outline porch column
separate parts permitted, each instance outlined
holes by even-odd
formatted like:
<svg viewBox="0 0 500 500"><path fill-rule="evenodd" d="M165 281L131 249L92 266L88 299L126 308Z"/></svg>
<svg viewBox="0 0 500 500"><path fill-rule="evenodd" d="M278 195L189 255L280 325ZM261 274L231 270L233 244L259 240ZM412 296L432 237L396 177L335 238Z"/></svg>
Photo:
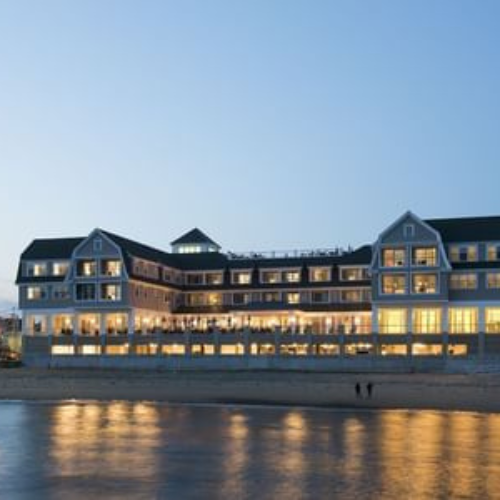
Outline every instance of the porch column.
<svg viewBox="0 0 500 500"><path fill-rule="evenodd" d="M375 355L379 355L380 353L379 338L378 333L379 329L378 316L378 308L374 307L371 314L371 325L372 341Z"/></svg>
<svg viewBox="0 0 500 500"><path fill-rule="evenodd" d="M443 356L446 357L448 356L449 342L449 325L448 310L448 306L446 305L442 307L441 318L441 326L442 340Z"/></svg>
<svg viewBox="0 0 500 500"><path fill-rule="evenodd" d="M484 306L478 307L478 360L480 364L484 361L485 347L485 334L486 328L485 309Z"/></svg>
<svg viewBox="0 0 500 500"><path fill-rule="evenodd" d="M78 337L80 333L79 326L79 318L77 312L75 311L73 315L72 320L73 336L72 334L74 352L75 354L79 351L77 351L78 345Z"/></svg>
<svg viewBox="0 0 500 500"><path fill-rule="evenodd" d="M132 310L128 313L127 324L127 335L131 337L134 333L135 325L135 312L136 311Z"/></svg>
<svg viewBox="0 0 500 500"><path fill-rule="evenodd" d="M407 314L406 322L407 326L406 330L407 330L406 334L407 338L407 355L408 357L412 357L412 329L413 331L412 324L413 308L411 307L406 308Z"/></svg>
<svg viewBox="0 0 500 500"><path fill-rule="evenodd" d="M105 349L107 333L106 328L105 314L104 313L100 313L99 318L99 330L100 336L99 334L101 350L101 354L103 353Z"/></svg>

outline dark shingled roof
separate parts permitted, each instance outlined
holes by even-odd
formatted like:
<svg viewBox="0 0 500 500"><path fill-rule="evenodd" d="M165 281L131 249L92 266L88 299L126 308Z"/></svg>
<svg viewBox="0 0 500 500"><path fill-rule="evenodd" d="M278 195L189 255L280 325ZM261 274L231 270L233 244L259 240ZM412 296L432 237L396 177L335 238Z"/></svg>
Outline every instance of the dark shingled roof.
<svg viewBox="0 0 500 500"><path fill-rule="evenodd" d="M132 256L159 263L169 266L178 267L178 263L176 260L174 255L160 250L129 239L104 230L100 231L108 237L121 248L124 253Z"/></svg>
<svg viewBox="0 0 500 500"><path fill-rule="evenodd" d="M209 244L214 245L220 248L220 246L199 229L195 228L190 231L186 233L179 238L170 243L173 245L184 244Z"/></svg>
<svg viewBox="0 0 500 500"><path fill-rule="evenodd" d="M438 231L441 235L443 242L495 241L500 241L500 216L490 216L486 217L475 217L444 219L432 219L424 221Z"/></svg>
<svg viewBox="0 0 500 500"><path fill-rule="evenodd" d="M21 259L29 259L33 260L42 259L68 259L70 258L75 247L85 239L81 237L77 237L75 238L65 238L43 239L35 239L24 251L21 255Z"/></svg>

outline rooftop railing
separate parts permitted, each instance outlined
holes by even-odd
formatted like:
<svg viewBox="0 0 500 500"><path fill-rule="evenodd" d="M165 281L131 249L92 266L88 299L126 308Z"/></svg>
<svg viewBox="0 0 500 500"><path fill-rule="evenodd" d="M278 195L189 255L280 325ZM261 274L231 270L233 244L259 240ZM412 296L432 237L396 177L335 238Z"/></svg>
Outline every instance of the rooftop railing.
<svg viewBox="0 0 500 500"><path fill-rule="evenodd" d="M285 258L297 258L320 257L339 257L350 253L354 250L349 246L347 249L340 247L320 249L294 250L253 251L236 252L228 251L227 253L227 257L232 260L266 259Z"/></svg>

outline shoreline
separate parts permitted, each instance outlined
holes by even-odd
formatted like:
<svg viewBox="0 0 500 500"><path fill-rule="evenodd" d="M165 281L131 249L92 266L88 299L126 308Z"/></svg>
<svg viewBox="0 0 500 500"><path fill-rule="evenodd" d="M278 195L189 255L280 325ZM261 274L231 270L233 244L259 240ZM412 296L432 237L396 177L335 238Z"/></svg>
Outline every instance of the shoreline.
<svg viewBox="0 0 500 500"><path fill-rule="evenodd" d="M312 407L331 409L337 408L396 409L400 410L419 409L454 411L500 412L500 374L376 374L281 372L168 372L67 369L39 369L21 368L0 371L0 401L63 401L72 400L150 402L209 404ZM370 381L373 385L372 398L367 397L366 386ZM361 384L363 398L356 396L355 385Z"/></svg>

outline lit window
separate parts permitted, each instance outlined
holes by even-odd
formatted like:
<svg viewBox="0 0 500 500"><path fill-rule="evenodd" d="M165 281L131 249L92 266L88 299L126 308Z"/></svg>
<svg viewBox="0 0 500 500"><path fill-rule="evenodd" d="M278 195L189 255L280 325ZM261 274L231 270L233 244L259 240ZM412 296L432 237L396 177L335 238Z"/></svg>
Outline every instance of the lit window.
<svg viewBox="0 0 500 500"><path fill-rule="evenodd" d="M47 333L47 320L45 315L29 315L27 321L29 332L34 335Z"/></svg>
<svg viewBox="0 0 500 500"><path fill-rule="evenodd" d="M117 301L121 300L121 286L114 284L101 284L101 300L108 301Z"/></svg>
<svg viewBox="0 0 500 500"><path fill-rule="evenodd" d="M32 286L27 288L27 290L26 294L27 300L31 301L42 300L46 298L46 288L44 287L36 286Z"/></svg>
<svg viewBox="0 0 500 500"><path fill-rule="evenodd" d="M218 293L209 293L207 297L207 301L208 305L213 306L217 306L222 304L222 294Z"/></svg>
<svg viewBox="0 0 500 500"><path fill-rule="evenodd" d="M412 354L416 356L422 355L425 356L438 356L442 355L442 344L431 344L415 343L411 345L412 350Z"/></svg>
<svg viewBox="0 0 500 500"><path fill-rule="evenodd" d="M235 284L246 285L251 283L251 272L249 271L241 271L237 272L233 272L232 275L232 280L233 284Z"/></svg>
<svg viewBox="0 0 500 500"><path fill-rule="evenodd" d="M488 273L487 274L487 288L492 289L499 289L500 287L500 272L490 272Z"/></svg>
<svg viewBox="0 0 500 500"><path fill-rule="evenodd" d="M441 331L441 309L424 309L418 308L413 310L413 333L420 334L439 334Z"/></svg>
<svg viewBox="0 0 500 500"><path fill-rule="evenodd" d="M46 276L47 274L47 264L45 263L35 263L31 262L27 264L27 275L31 277L37 277Z"/></svg>
<svg viewBox="0 0 500 500"><path fill-rule="evenodd" d="M121 261L119 260L106 260L102 261L102 270L101 270L103 275L114 277L119 277L121 274Z"/></svg>
<svg viewBox="0 0 500 500"><path fill-rule="evenodd" d="M79 319L79 330L81 334L86 335L99 335L100 331L100 326L99 315L89 314L84 314L79 316L78 321Z"/></svg>
<svg viewBox="0 0 500 500"><path fill-rule="evenodd" d="M500 261L500 243L493 243L487 245L487 260L490 261Z"/></svg>
<svg viewBox="0 0 500 500"><path fill-rule="evenodd" d="M477 273L455 273L450 276L450 289L455 290L469 290L477 288Z"/></svg>
<svg viewBox="0 0 500 500"><path fill-rule="evenodd" d="M209 285L221 285L223 282L223 274L221 273L207 273L206 276L206 284Z"/></svg>
<svg viewBox="0 0 500 500"><path fill-rule="evenodd" d="M74 353L74 346L66 345L67 346L61 345L55 345L51 347L51 354L54 355L73 355Z"/></svg>
<svg viewBox="0 0 500 500"><path fill-rule="evenodd" d="M73 334L73 319L71 315L55 315L53 318L53 332L60 335L64 334L69 335Z"/></svg>
<svg viewBox="0 0 500 500"><path fill-rule="evenodd" d="M77 264L77 274L78 276L87 277L96 276L97 264L95 260L80 260Z"/></svg>
<svg viewBox="0 0 500 500"><path fill-rule="evenodd" d="M363 293L359 290L342 290L341 293L341 301L344 302L361 302L363 298Z"/></svg>
<svg viewBox="0 0 500 500"><path fill-rule="evenodd" d="M109 334L123 333L123 334L127 333L128 327L128 318L127 314L119 313L113 314L107 314L105 320L106 329L106 333Z"/></svg>
<svg viewBox="0 0 500 500"><path fill-rule="evenodd" d="M340 281L359 281L367 279L367 272L366 268L360 268L355 267L351 268L340 268Z"/></svg>
<svg viewBox="0 0 500 500"><path fill-rule="evenodd" d="M296 283L300 281L300 271L296 270L298 271L288 271L284 273L285 281L289 283Z"/></svg>
<svg viewBox="0 0 500 500"><path fill-rule="evenodd" d="M97 355L101 354L101 346L93 345L85 345L81 346L80 351L82 355Z"/></svg>
<svg viewBox="0 0 500 500"><path fill-rule="evenodd" d="M178 253L185 254L201 253L203 248L199 245L182 245L178 247Z"/></svg>
<svg viewBox="0 0 500 500"><path fill-rule="evenodd" d="M478 308L449 308L449 331L453 334L460 334L477 333L478 329Z"/></svg>
<svg viewBox="0 0 500 500"><path fill-rule="evenodd" d="M500 333L500 308L486 308L486 333Z"/></svg>
<svg viewBox="0 0 500 500"><path fill-rule="evenodd" d="M405 266L406 262L406 250L402 248L388 248L383 250L382 255L382 263L383 267L401 267Z"/></svg>
<svg viewBox="0 0 500 500"><path fill-rule="evenodd" d="M386 274L382 276L382 294L406 294L406 279L405 275L397 274Z"/></svg>
<svg viewBox="0 0 500 500"><path fill-rule="evenodd" d="M418 266L437 266L437 249L434 247L425 247L423 248L413 248L413 265Z"/></svg>
<svg viewBox="0 0 500 500"><path fill-rule="evenodd" d="M286 295L286 300L288 304L299 304L300 302L300 294L297 292L288 292Z"/></svg>
<svg viewBox="0 0 500 500"><path fill-rule="evenodd" d="M69 264L65 262L54 262L52 265L52 274L55 276L65 276L67 273L69 266Z"/></svg>
<svg viewBox="0 0 500 500"><path fill-rule="evenodd" d="M274 271L264 271L262 272L261 273L261 282L264 283L269 284L280 283L281 281L281 273Z"/></svg>
<svg viewBox="0 0 500 500"><path fill-rule="evenodd" d="M330 281L331 277L331 269L329 268L313 268L311 269L310 270L310 281L313 282L325 282Z"/></svg>
<svg viewBox="0 0 500 500"><path fill-rule="evenodd" d="M413 277L413 293L418 294L432 294L437 293L437 274L414 274Z"/></svg>
<svg viewBox="0 0 500 500"><path fill-rule="evenodd" d="M477 246L473 244L466 245L454 245L450 246L449 253L450 261L455 262L473 262L477 261Z"/></svg>
<svg viewBox="0 0 500 500"><path fill-rule="evenodd" d="M188 306L200 306L205 305L205 298L204 294L200 293L188 293L186 297L186 301Z"/></svg>
<svg viewBox="0 0 500 500"><path fill-rule="evenodd" d="M379 333L384 334L407 334L407 309L383 309L379 309L378 315L379 327Z"/></svg>

